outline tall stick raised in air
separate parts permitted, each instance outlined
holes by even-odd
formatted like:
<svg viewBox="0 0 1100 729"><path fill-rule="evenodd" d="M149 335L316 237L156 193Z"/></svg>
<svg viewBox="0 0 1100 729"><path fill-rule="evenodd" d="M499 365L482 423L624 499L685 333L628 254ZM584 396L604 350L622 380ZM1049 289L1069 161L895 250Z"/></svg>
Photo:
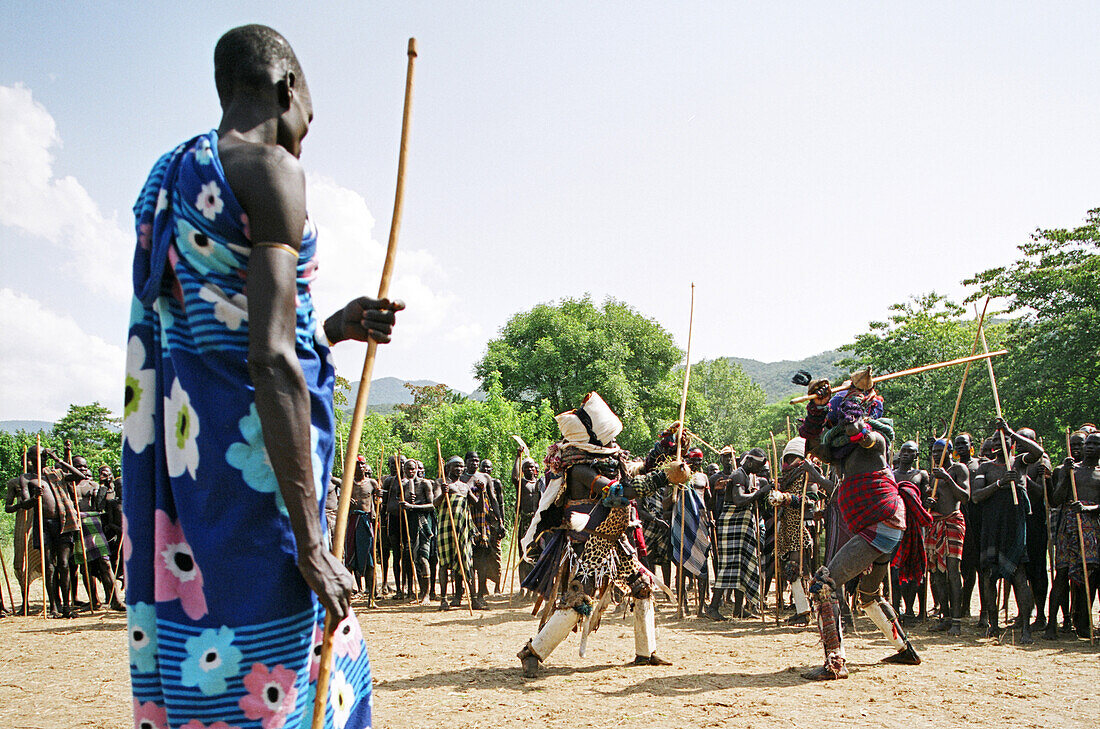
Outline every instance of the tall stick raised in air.
<svg viewBox="0 0 1100 729"><path fill-rule="evenodd" d="M1095 644L1094 625L1091 602L1091 595L1089 581L1082 521L1081 514L1077 513L1076 518L1079 546L1083 568L1084 592L1088 602L1086 610L1088 614L1089 621L1090 645ZM1075 466L1071 464L1069 468L1073 502L1078 502L1078 496L1075 473ZM1067 426L1066 433L1067 456L1071 453L1070 444L1070 430Z"/></svg>
<svg viewBox="0 0 1100 729"><path fill-rule="evenodd" d="M951 420L945 437L946 444L941 454L937 467L942 468L948 451L948 446L951 441L968 374L973 356L982 335L982 330L987 309L990 300L987 296L978 322L978 328L972 344L971 355L964 368L963 375L959 388ZM933 486L930 498L935 500L938 487L939 479L933 479ZM988 351L985 356L990 357Z"/></svg>
<svg viewBox="0 0 1100 729"><path fill-rule="evenodd" d="M338 562L342 562L344 543L354 475L355 458L358 453L378 343L369 340L348 437L332 551ZM378 299L387 298L395 260L403 206L405 169L412 96L414 62L417 56L415 39L409 38L407 53L408 58L395 200L387 250L378 292ZM325 625L311 729L323 729L329 702L328 692L332 663L333 638L335 627L331 614L326 613Z"/></svg>
<svg viewBox="0 0 1100 729"><path fill-rule="evenodd" d="M680 406L676 445L676 461L680 461L682 456L682 440L686 410L686 403L690 379L691 361L691 352L694 305L694 283L692 283L689 316L689 323L685 371ZM684 617L685 597L683 593L686 583L683 573L683 550L685 538L684 520L685 516L685 502L686 496L681 485L680 502L680 528L681 532L679 545L677 594L678 606L677 612L679 617Z"/></svg>

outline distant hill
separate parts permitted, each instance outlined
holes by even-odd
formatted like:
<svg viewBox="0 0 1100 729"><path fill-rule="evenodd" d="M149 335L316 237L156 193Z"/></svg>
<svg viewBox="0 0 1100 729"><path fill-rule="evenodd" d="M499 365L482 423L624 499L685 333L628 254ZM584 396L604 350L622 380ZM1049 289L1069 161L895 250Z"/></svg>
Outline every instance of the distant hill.
<svg viewBox="0 0 1100 729"><path fill-rule="evenodd" d="M385 414L391 412L397 404L411 404L413 400L410 390L405 387L406 382L415 386L427 386L440 384L430 380L405 380L394 377L386 377L372 380L370 392L368 398L368 410ZM347 394L348 402L346 409L350 412L354 407L354 400L358 391L359 381L351 383L350 390ZM470 394L455 390L476 400L484 400L484 393L478 390Z"/></svg>
<svg viewBox="0 0 1100 729"><path fill-rule="evenodd" d="M833 364L845 355L837 350L830 350L796 361L786 360L774 362L762 362L757 360L734 357L728 357L730 362L739 365L752 381L761 386L765 390L767 402L776 402L794 394L802 394L799 387L791 383L791 376L800 369L806 370L815 377L827 377L832 380L837 381L847 375Z"/></svg>
<svg viewBox="0 0 1100 729"><path fill-rule="evenodd" d="M13 433L22 430L31 433L51 430L54 424L52 422L33 420L6 420L0 422L0 431L4 432Z"/></svg>

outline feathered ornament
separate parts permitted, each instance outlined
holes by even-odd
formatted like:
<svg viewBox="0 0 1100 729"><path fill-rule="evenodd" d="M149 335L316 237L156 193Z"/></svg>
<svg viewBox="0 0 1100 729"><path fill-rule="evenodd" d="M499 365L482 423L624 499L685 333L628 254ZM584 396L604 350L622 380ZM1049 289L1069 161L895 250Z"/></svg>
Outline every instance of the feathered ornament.
<svg viewBox="0 0 1100 729"><path fill-rule="evenodd" d="M791 381L793 384L804 387L809 385L812 380L812 376L808 371L799 369L792 377Z"/></svg>

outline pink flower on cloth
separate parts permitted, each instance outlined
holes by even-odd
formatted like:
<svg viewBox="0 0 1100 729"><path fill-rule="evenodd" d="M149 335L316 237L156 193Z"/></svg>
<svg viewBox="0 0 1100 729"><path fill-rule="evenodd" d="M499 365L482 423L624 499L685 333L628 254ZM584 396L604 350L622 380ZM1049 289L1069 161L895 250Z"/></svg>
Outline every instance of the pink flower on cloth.
<svg viewBox="0 0 1100 729"><path fill-rule="evenodd" d="M169 729L166 708L153 702L140 703L136 698L133 702L134 724L134 729Z"/></svg>
<svg viewBox="0 0 1100 729"><path fill-rule="evenodd" d="M145 250L150 249L151 243L150 244L152 227L149 223L141 223L138 227L138 241L141 248Z"/></svg>
<svg viewBox="0 0 1100 729"><path fill-rule="evenodd" d="M360 624L354 613L350 612L336 627L333 639L333 645L336 655L356 659L360 656L364 645Z"/></svg>
<svg viewBox="0 0 1100 729"><path fill-rule="evenodd" d="M204 725L196 719L194 719L183 725L179 729L238 729L238 727L231 726L223 721L217 721L209 725Z"/></svg>
<svg viewBox="0 0 1100 729"><path fill-rule="evenodd" d="M264 664L254 663L251 672L242 680L249 693L240 699L239 705L249 720L261 719L262 729L281 729L285 724L288 714L294 709L297 697L297 690L294 685L297 674L281 665L277 665L270 672Z"/></svg>
<svg viewBox="0 0 1100 729"><path fill-rule="evenodd" d="M324 634L323 629L323 625L314 623L314 628L311 646L310 657L310 674L309 678L310 682L316 682L319 674L320 658Z"/></svg>
<svg viewBox="0 0 1100 729"><path fill-rule="evenodd" d="M207 614L207 605L203 590L203 578L192 552L178 523L170 519L165 511L158 509L155 513L154 538L155 548L155 600L161 602L179 599L183 610L191 619L196 620Z"/></svg>

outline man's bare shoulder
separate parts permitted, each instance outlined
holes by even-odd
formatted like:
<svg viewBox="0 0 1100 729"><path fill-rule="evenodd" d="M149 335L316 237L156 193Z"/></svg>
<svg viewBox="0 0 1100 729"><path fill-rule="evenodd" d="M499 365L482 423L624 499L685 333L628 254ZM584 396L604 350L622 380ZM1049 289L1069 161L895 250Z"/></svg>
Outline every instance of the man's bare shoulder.
<svg viewBox="0 0 1100 729"><path fill-rule="evenodd" d="M255 204L266 204L273 198L304 198L305 182L304 170L299 160L281 146L238 141L231 143L227 141L219 147L219 158L226 177L235 195L247 211Z"/></svg>

